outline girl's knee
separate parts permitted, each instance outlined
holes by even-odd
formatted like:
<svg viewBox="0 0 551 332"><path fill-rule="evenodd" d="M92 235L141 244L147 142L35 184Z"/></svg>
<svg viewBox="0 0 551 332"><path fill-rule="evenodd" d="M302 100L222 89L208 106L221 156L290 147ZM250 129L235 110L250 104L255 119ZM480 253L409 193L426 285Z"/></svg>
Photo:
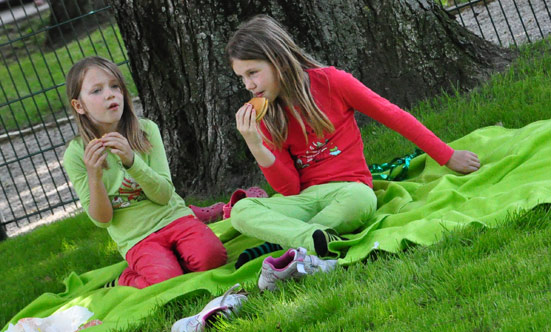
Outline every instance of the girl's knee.
<svg viewBox="0 0 551 332"><path fill-rule="evenodd" d="M247 221L251 218L247 218L246 213L247 210L254 209L255 205L256 205L252 199L242 199L235 204L232 209L230 218L232 226L237 230L241 232L247 228Z"/></svg>
<svg viewBox="0 0 551 332"><path fill-rule="evenodd" d="M186 264L186 268L191 272L204 271L217 268L223 265L227 262L227 252L225 248L221 242L218 244L213 244L199 248L200 250L193 254L188 257Z"/></svg>
<svg viewBox="0 0 551 332"><path fill-rule="evenodd" d="M354 211L361 216L365 215L369 215L375 212L377 204L377 199L375 194L373 190L368 186L362 183L353 182L349 184L346 189L347 193L347 200L346 205L348 205L350 211Z"/></svg>

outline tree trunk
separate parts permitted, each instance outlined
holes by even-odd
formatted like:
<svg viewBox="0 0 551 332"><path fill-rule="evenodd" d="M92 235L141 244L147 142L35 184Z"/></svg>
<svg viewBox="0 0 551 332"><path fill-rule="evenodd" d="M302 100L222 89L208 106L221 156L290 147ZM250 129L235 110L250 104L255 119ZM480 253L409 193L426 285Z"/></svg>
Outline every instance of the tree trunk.
<svg viewBox="0 0 551 332"><path fill-rule="evenodd" d="M209 194L229 191L237 187L251 185L262 177L235 128L234 112L250 97L239 81L233 74L224 53L225 44L239 23L257 13L269 14L287 27L300 46L320 61L351 72L374 91L403 107L409 107L418 101L455 88L462 90L470 89L510 63L514 55L512 51L500 48L483 40L459 26L442 8L431 1L415 0L353 0L252 0L230 1L221 0L137 1L110 0L113 5L119 26L128 50L132 70L144 107L144 114L158 123L162 131L175 185L180 193Z"/></svg>

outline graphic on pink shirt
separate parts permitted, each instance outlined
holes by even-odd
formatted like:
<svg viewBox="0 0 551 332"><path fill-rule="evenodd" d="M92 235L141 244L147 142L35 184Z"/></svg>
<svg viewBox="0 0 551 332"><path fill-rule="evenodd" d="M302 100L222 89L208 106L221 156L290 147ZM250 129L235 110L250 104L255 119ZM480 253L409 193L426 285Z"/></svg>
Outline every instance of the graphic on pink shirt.
<svg viewBox="0 0 551 332"><path fill-rule="evenodd" d="M314 163L320 162L332 156L338 156L341 152L335 144L329 139L325 139L325 141L323 142L316 141L311 144L306 151L306 154L302 156L297 156L295 164L298 169L302 169L310 166Z"/></svg>

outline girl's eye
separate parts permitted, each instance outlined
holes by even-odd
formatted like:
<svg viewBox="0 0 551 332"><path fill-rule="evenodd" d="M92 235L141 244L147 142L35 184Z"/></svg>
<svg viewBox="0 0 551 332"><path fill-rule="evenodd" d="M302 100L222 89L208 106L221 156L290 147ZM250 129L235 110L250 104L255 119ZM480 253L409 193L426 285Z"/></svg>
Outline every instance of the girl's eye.
<svg viewBox="0 0 551 332"><path fill-rule="evenodd" d="M115 89L119 89L120 87L120 85L119 84L116 84L112 85L112 88Z"/></svg>
<svg viewBox="0 0 551 332"><path fill-rule="evenodd" d="M91 93L96 94L100 92L100 89L98 88L91 91L93 92Z"/></svg>

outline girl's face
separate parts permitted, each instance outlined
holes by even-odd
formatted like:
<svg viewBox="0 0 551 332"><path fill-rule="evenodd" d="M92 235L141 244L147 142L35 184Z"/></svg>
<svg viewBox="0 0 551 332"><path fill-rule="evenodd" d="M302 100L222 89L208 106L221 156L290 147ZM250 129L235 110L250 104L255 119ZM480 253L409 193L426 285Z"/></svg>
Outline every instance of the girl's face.
<svg viewBox="0 0 551 332"><path fill-rule="evenodd" d="M71 104L78 113L89 117L101 134L115 131L123 113L124 105L124 97L118 80L114 75L98 67L92 67L85 73L79 98L71 100Z"/></svg>
<svg viewBox="0 0 551 332"><path fill-rule="evenodd" d="M232 67L236 75L239 76L244 84L246 89L253 93L254 97L262 97L267 98L271 103L279 96L280 90L280 86L274 66L269 62L262 60L248 60L232 59Z"/></svg>

